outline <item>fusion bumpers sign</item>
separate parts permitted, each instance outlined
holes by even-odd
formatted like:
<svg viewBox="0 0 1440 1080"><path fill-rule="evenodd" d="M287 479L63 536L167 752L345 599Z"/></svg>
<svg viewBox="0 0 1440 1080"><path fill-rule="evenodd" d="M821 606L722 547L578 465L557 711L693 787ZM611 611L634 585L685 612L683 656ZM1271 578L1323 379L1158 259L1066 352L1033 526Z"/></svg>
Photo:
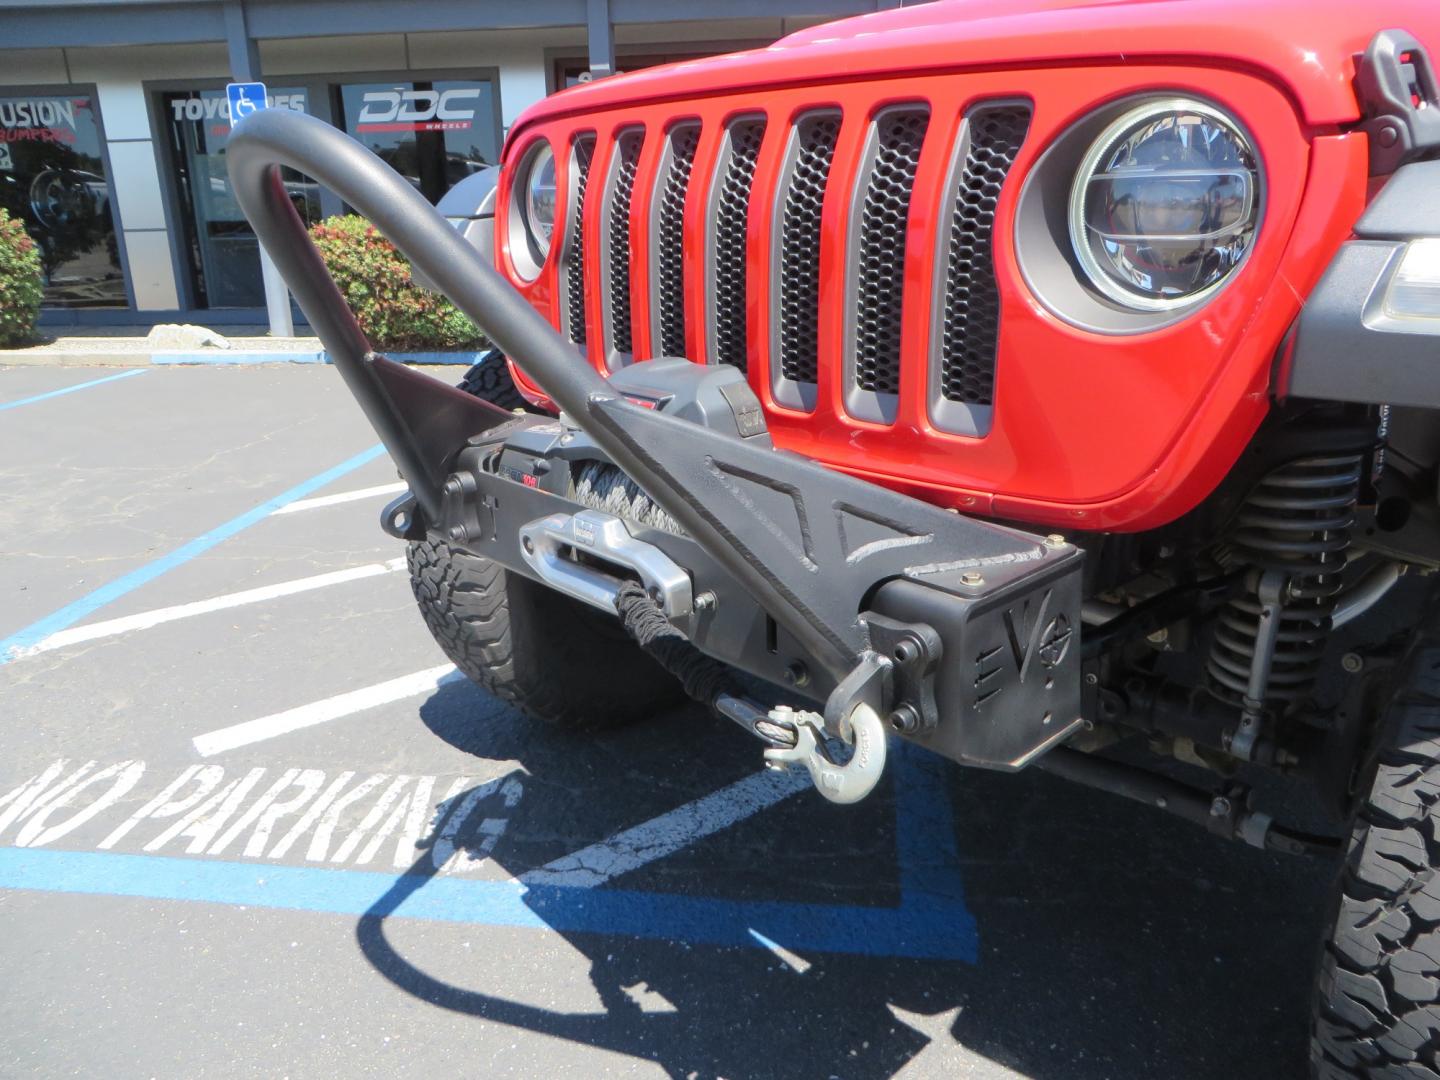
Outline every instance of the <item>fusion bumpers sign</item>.
<svg viewBox="0 0 1440 1080"><path fill-rule="evenodd" d="M76 104L88 109L88 98L54 98L50 99L0 99L0 141L45 141L72 144L77 143Z"/></svg>

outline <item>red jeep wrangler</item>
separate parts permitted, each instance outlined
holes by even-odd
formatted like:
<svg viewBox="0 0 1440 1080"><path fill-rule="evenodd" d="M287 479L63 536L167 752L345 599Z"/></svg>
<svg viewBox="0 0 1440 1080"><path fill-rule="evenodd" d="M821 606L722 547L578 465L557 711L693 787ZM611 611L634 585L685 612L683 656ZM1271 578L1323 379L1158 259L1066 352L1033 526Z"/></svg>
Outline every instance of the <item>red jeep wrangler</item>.
<svg viewBox="0 0 1440 1080"><path fill-rule="evenodd" d="M967 0L885 12L807 31L757 51L611 78L554 96L528 111L510 132L498 180L459 233L371 153L319 121L288 111L260 112L237 126L228 155L238 198L409 484L382 524L409 543L416 598L439 644L474 681L544 722L596 726L655 710L685 692L753 733L772 767L803 766L826 799L861 800L884 772L887 739L907 739L966 766L1045 769L1188 818L1211 832L1268 849L1344 857L1318 977L1313 1049L1315 1075L1440 1077L1440 613L1396 582L1440 568L1440 199L1440 7L1431 0L1173 0L1145 3ZM306 237L279 175L300 168L359 208L491 337L498 348L456 390L373 354ZM1268 773L1330 812L1328 831L1250 792Z"/></svg>

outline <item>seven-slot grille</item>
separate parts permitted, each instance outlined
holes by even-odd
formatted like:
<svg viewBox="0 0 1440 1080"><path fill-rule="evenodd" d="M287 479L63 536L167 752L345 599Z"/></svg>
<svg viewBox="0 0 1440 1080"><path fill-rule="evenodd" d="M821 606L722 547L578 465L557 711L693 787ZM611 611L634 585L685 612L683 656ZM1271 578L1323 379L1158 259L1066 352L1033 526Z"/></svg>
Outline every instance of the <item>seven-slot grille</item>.
<svg viewBox="0 0 1440 1080"><path fill-rule="evenodd" d="M801 111L782 124L755 114L734 115L708 138L700 120L678 120L648 133L634 125L599 138L588 132L573 138L558 280L561 328L580 345L587 344L586 320L609 364L637 359L638 313L649 312L639 346L652 356L689 356L685 295L699 285L703 354L691 358L746 369L758 337L769 335L772 390L781 406L811 410L820 371L822 223L830 206L846 221L845 281L840 322L845 408L854 416L882 423L893 421L902 378L901 338L907 304L930 311L930 350L925 393L938 428L984 435L993 398L1001 312L993 261L993 234L998 198L1029 128L1030 107L1008 100L972 105L946 148L943 204L935 214L933 287L922 292L906 285L908 225L923 149L955 124L939 125L925 102L890 105L868 116L843 117L833 107ZM586 290L584 224L592 216L600 248L598 295ZM769 232L769 281L754 282L747 254L763 232ZM644 259L649 302L639 309L632 298L632 259ZM843 132L852 122L865 125L854 137L845 169L835 167ZM687 205L704 226L700 242L687 250ZM752 326L760 288L769 296L767 327ZM755 190L763 149L776 141L765 176L766 190ZM591 160L603 162L604 178L589 176ZM963 418L951 424L946 408L963 410Z"/></svg>

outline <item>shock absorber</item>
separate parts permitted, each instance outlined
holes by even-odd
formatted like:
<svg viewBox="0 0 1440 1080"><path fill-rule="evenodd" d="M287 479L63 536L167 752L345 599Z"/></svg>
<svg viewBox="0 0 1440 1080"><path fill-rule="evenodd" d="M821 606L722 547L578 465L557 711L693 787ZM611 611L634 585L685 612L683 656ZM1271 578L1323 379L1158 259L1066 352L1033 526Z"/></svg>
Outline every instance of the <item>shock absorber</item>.
<svg viewBox="0 0 1440 1080"><path fill-rule="evenodd" d="M1238 513L1229 545L1234 562L1251 567L1247 593L1229 602L1219 613L1206 671L1212 693L1241 709L1241 721L1231 741L1231 752L1250 759L1264 715L1281 716L1303 701L1313 686L1326 645L1336 594L1341 586L1365 458L1359 450L1293 460L1269 473L1248 495Z"/></svg>

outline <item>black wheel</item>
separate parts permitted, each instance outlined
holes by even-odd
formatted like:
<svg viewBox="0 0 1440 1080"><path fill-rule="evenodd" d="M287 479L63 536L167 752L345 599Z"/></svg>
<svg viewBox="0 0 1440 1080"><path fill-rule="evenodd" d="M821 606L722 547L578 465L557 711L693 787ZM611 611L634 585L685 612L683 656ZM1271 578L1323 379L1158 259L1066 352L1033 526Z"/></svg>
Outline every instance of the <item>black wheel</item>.
<svg viewBox="0 0 1440 1080"><path fill-rule="evenodd" d="M1366 798L1359 809L1338 885L1334 921L1320 958L1311 1053L1314 1076L1323 1080L1354 1077L1435 1080L1440 1077L1440 837L1440 619L1430 619L1399 668L1394 692L1383 715Z"/></svg>
<svg viewBox="0 0 1440 1080"><path fill-rule="evenodd" d="M409 544L408 559L412 588L424 620L442 650L470 680L535 719L570 728L600 728L642 718L678 704L685 697L679 683L630 639L616 618L510 572L494 562L433 538ZM514 385L504 355L493 350L468 370L459 388L504 408L522 408L526 403Z"/></svg>
<svg viewBox="0 0 1440 1080"><path fill-rule="evenodd" d="M466 676L489 692L513 704L531 718L570 728L600 728L644 718L677 704L684 698L680 684L627 637L618 619L503 569L500 565L434 539L409 545L408 559L413 591L425 622L444 652Z"/></svg>
<svg viewBox="0 0 1440 1080"><path fill-rule="evenodd" d="M528 404L514 384L505 356L497 350L491 350L467 370L458 385L460 389L505 409L516 409L527 408Z"/></svg>

